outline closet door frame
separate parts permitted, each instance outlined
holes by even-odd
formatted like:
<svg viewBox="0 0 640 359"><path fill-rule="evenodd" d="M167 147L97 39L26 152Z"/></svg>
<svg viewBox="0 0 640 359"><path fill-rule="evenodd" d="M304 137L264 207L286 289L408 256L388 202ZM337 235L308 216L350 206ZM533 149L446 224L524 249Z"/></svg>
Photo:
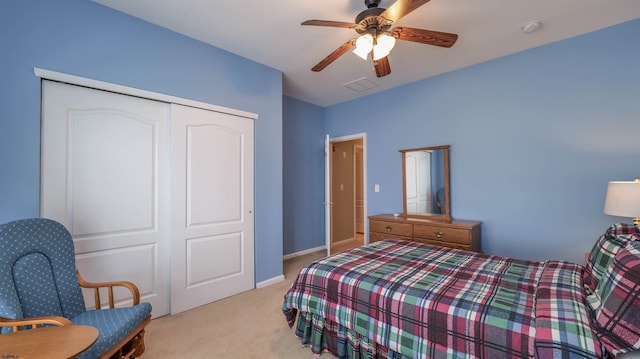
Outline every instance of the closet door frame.
<svg viewBox="0 0 640 359"><path fill-rule="evenodd" d="M134 88L91 79L38 68L34 68L35 77L55 81L107 91L138 97L164 102L171 104L177 104L209 110L247 118L255 120L259 118L258 114L192 100L182 98Z"/></svg>

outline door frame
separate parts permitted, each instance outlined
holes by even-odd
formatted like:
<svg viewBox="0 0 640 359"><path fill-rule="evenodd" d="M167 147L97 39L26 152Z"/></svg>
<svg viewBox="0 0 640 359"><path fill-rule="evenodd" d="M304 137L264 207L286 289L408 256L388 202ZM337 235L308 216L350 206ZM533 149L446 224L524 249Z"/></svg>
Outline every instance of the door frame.
<svg viewBox="0 0 640 359"><path fill-rule="evenodd" d="M332 167L331 160L331 148L333 143L357 140L362 139L363 160L363 168L362 185L364 190L363 197L364 205L363 203L364 231L364 244L369 244L369 230L368 221L366 221L367 215L368 192L367 189L367 139L366 132L353 134L331 138L327 133L325 141L325 226L325 242L327 255L331 255L332 233L332 223L331 219L333 210L331 198L332 187L331 184ZM355 211L355 202L352 210Z"/></svg>
<svg viewBox="0 0 640 359"><path fill-rule="evenodd" d="M197 101L159 93L121 85L58 72L39 68L34 68L34 75L39 78L55 81L107 91L164 102L200 108L202 109L225 113L255 120L259 118L258 114Z"/></svg>
<svg viewBox="0 0 640 359"><path fill-rule="evenodd" d="M358 230L358 196L357 198L358 187L361 186L363 191L363 205L362 203L363 213L362 232L364 235L364 229L366 221L364 216L365 212L365 206L364 197L366 193L366 187L364 187L364 182L359 184L358 181L358 177L357 173L358 169L357 153L359 149L362 153L362 158L360 161L362 176L364 176L364 149L362 145L354 145L353 148L354 161L353 172L354 199L354 236L358 237L357 236Z"/></svg>

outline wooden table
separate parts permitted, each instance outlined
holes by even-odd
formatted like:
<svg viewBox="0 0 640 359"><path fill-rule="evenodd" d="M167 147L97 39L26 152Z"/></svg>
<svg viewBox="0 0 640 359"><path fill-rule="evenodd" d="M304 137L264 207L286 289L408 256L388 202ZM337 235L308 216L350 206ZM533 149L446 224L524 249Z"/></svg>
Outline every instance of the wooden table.
<svg viewBox="0 0 640 359"><path fill-rule="evenodd" d="M95 328L90 326L78 325L72 325L70 326L55 326L38 328L0 335L0 358L7 359L38 359L71 358L81 353L90 347L98 339L99 331Z"/></svg>

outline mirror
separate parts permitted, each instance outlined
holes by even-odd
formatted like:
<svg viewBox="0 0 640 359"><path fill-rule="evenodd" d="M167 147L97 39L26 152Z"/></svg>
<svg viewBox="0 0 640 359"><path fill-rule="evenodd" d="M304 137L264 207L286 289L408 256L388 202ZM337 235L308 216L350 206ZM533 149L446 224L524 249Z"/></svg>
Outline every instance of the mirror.
<svg viewBox="0 0 640 359"><path fill-rule="evenodd" d="M403 196L403 216L408 217L447 221L451 221L449 177L449 145L399 150L402 154Z"/></svg>

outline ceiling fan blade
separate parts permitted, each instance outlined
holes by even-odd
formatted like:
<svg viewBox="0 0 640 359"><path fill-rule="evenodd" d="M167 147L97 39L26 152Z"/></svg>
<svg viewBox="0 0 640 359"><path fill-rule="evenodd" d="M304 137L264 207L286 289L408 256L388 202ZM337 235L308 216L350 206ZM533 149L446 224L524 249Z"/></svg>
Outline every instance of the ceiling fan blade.
<svg viewBox="0 0 640 359"><path fill-rule="evenodd" d="M355 43L355 39L351 39L343 44L312 68L311 70L315 72L319 72L325 68L339 57L354 47Z"/></svg>
<svg viewBox="0 0 640 359"><path fill-rule="evenodd" d="M391 73L390 65L388 60L388 56L384 56L386 57L380 59L376 61L374 61L374 66L377 78L378 77L382 77L387 75Z"/></svg>
<svg viewBox="0 0 640 359"><path fill-rule="evenodd" d="M395 22L399 20L399 19L413 11L419 7L427 3L430 0L398 0L389 7L380 15L386 19Z"/></svg>
<svg viewBox="0 0 640 359"><path fill-rule="evenodd" d="M420 29L404 27L397 27L392 30L392 34L400 40L409 41L449 48L454 45L458 38L457 34Z"/></svg>
<svg viewBox="0 0 640 359"><path fill-rule="evenodd" d="M329 27L350 28L354 28L358 25L353 23L340 22L336 21L316 20L308 20L301 23L301 25L326 26Z"/></svg>

